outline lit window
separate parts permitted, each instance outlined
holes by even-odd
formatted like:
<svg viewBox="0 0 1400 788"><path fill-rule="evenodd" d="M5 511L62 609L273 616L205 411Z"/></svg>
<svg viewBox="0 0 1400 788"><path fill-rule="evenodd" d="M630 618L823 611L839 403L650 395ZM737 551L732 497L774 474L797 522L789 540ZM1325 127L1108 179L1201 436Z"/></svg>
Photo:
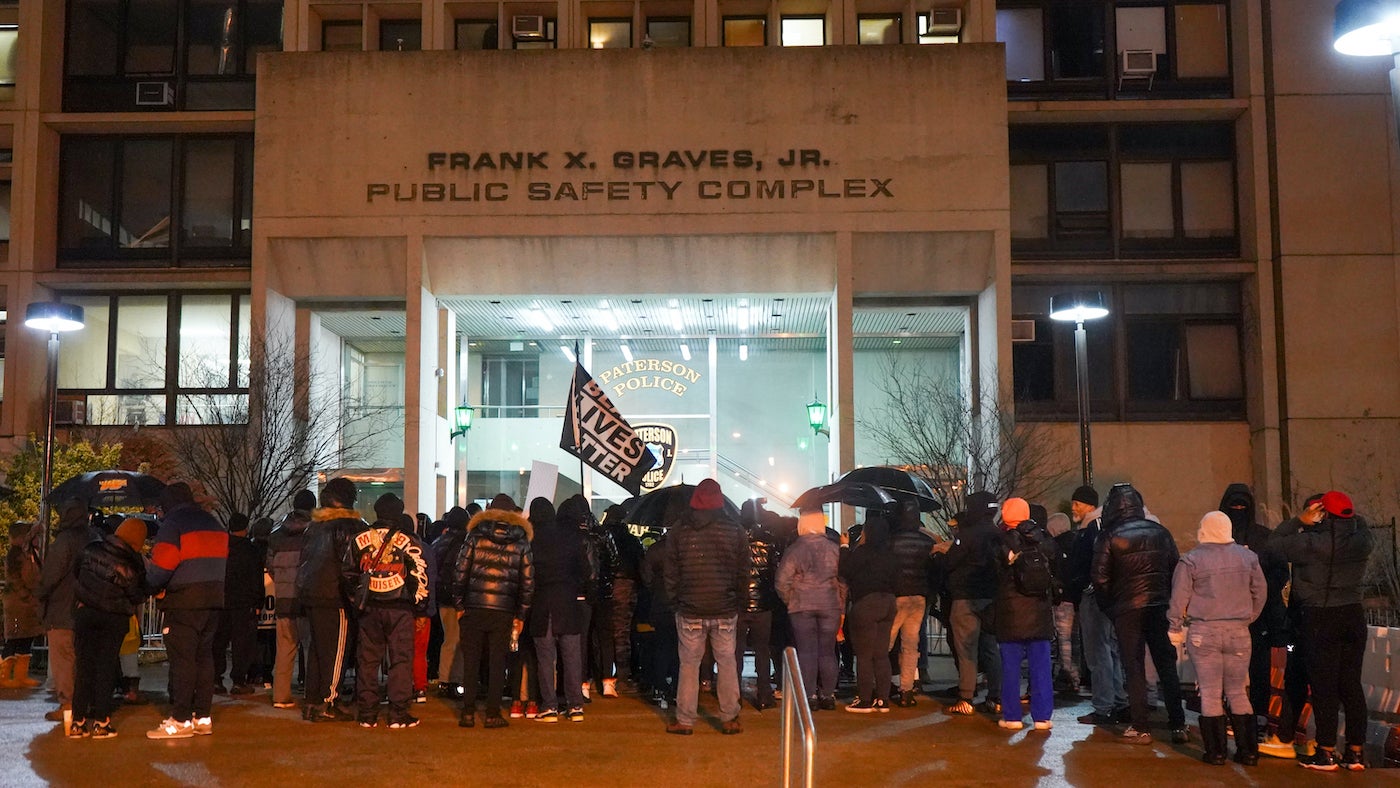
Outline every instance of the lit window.
<svg viewBox="0 0 1400 788"><path fill-rule="evenodd" d="M15 65L18 58L18 25L0 25L0 87L16 86L16 69Z"/></svg>
<svg viewBox="0 0 1400 788"><path fill-rule="evenodd" d="M826 44L825 29L825 18L821 16L784 16L781 20L781 38L782 46L789 47L816 46L822 46Z"/></svg>
<svg viewBox="0 0 1400 788"><path fill-rule="evenodd" d="M589 21L589 45L590 49L630 48L632 44L632 33L630 20L622 19L595 19Z"/></svg>
<svg viewBox="0 0 1400 788"><path fill-rule="evenodd" d="M899 15L879 15L863 16L858 19L858 43L862 45L884 45L901 43L901 19Z"/></svg>
<svg viewBox="0 0 1400 788"><path fill-rule="evenodd" d="M726 17L723 21L722 44L727 47L766 46L766 19L759 17Z"/></svg>

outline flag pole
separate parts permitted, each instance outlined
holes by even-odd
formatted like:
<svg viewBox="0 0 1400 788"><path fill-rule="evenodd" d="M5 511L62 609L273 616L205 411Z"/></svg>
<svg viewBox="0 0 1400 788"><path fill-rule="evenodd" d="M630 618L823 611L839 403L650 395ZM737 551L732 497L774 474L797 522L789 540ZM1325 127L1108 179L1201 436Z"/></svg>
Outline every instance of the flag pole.
<svg viewBox="0 0 1400 788"><path fill-rule="evenodd" d="M579 479L581 494L586 493L587 489L585 482L586 467L582 455L579 455L580 478ZM583 366L579 340L576 338L574 342L574 354L577 366L586 370ZM577 410L576 406L576 402L570 402L569 407ZM575 443L577 447L577 428L576 426ZM574 397L577 398L577 392ZM591 500L590 503L589 501L591 511Z"/></svg>

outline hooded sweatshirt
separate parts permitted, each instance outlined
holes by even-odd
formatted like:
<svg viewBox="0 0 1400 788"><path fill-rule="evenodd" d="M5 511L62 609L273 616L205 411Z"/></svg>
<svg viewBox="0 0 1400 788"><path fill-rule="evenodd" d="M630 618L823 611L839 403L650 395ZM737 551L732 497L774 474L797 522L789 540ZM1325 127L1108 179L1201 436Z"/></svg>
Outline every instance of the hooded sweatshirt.
<svg viewBox="0 0 1400 788"><path fill-rule="evenodd" d="M1235 543L1231 537L1231 518L1220 511L1213 511L1203 516L1198 529L1198 546L1181 557L1174 571L1168 617L1172 630L1178 630L1186 623L1248 625L1256 619L1264 608L1267 589L1257 556L1247 548Z"/></svg>
<svg viewBox="0 0 1400 788"><path fill-rule="evenodd" d="M968 496L966 516L958 521L957 533L951 546L941 560L942 571L946 573L946 581L951 599L994 599L998 592L997 561L1000 544L1000 535L994 522L996 499L991 493L977 492Z"/></svg>
<svg viewBox="0 0 1400 788"><path fill-rule="evenodd" d="M1289 580L1288 564L1268 546L1273 532L1267 527L1257 522L1257 508L1255 499L1247 484L1237 483L1228 486L1222 496L1219 510L1230 519L1230 534L1233 542L1248 548L1257 556L1267 587L1264 609L1251 624L1251 633L1257 638L1267 638L1272 646L1286 646L1287 614L1282 592Z"/></svg>

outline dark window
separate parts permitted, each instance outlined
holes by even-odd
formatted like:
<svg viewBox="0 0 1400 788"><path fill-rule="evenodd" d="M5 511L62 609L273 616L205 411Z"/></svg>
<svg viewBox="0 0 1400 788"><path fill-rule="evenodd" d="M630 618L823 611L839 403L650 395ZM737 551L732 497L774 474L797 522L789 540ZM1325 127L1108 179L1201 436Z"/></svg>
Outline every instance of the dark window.
<svg viewBox="0 0 1400 788"><path fill-rule="evenodd" d="M382 19L379 24L379 50L384 51L420 51L422 47L422 25L420 19Z"/></svg>
<svg viewBox="0 0 1400 788"><path fill-rule="evenodd" d="M498 33L498 24L493 20L470 19L472 20L456 20L454 47L458 50L495 50L499 48Z"/></svg>
<svg viewBox="0 0 1400 788"><path fill-rule="evenodd" d="M322 24L322 51L332 52L337 51L361 51L363 47L363 24L359 19L349 20L337 20L326 20Z"/></svg>
<svg viewBox="0 0 1400 788"><path fill-rule="evenodd" d="M666 48L687 47L691 46L691 20L687 18L648 18L646 22L646 38L642 44L647 47Z"/></svg>
<svg viewBox="0 0 1400 788"><path fill-rule="evenodd" d="M250 136L188 136L146 137L65 137L60 147L59 256L61 265L81 265L86 261L107 264L120 261L155 266L247 265L251 238L252 145Z"/></svg>
<svg viewBox="0 0 1400 788"><path fill-rule="evenodd" d="M722 45L727 47L766 46L766 19L762 17L739 17L724 17L722 25Z"/></svg>

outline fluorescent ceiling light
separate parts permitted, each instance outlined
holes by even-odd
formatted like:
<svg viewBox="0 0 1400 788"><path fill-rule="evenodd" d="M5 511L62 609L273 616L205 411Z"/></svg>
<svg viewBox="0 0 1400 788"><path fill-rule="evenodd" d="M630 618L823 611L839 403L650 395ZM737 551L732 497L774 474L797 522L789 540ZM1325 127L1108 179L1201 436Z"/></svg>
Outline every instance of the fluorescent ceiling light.
<svg viewBox="0 0 1400 788"><path fill-rule="evenodd" d="M739 359L742 361L747 361L748 357L748 344L741 344L739 347Z"/></svg>
<svg viewBox="0 0 1400 788"><path fill-rule="evenodd" d="M622 344L620 349L623 356L627 362L633 362L633 355L628 345Z"/></svg>
<svg viewBox="0 0 1400 788"><path fill-rule="evenodd" d="M687 344L681 344L681 355L685 361L690 361L692 357L691 352Z"/></svg>
<svg viewBox="0 0 1400 788"><path fill-rule="evenodd" d="M576 356L572 349L565 345L561 345L559 349L568 361L572 363L576 363Z"/></svg>

